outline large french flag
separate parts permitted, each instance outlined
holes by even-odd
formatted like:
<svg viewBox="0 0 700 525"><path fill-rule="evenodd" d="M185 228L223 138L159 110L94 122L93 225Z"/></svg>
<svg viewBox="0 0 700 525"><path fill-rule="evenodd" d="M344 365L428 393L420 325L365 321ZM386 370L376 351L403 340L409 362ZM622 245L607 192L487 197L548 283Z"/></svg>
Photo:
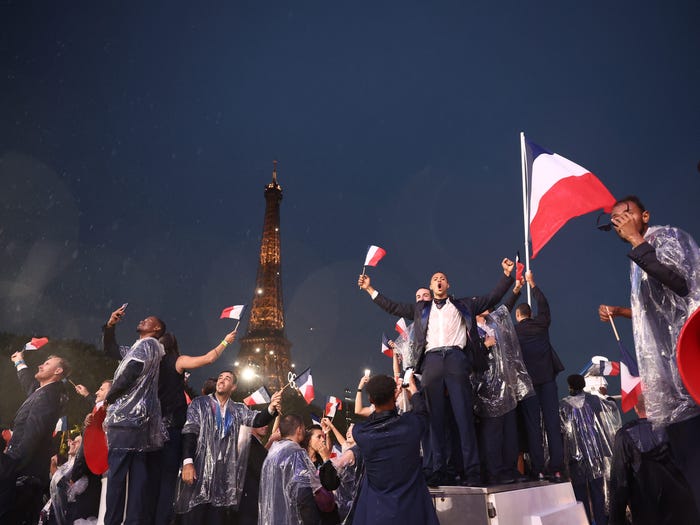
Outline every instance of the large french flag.
<svg viewBox="0 0 700 525"><path fill-rule="evenodd" d="M386 251L382 248L378 246L372 245L369 246L364 265L367 266L376 267L377 263L386 255Z"/></svg>
<svg viewBox="0 0 700 525"><path fill-rule="evenodd" d="M306 370L296 377L295 381L297 388L308 404L312 402L315 396L314 391L313 381L311 373L310 368L306 369Z"/></svg>
<svg viewBox="0 0 700 525"><path fill-rule="evenodd" d="M41 338L31 338L31 340L25 344L24 350L36 350L40 348L49 342L49 339L45 337Z"/></svg>
<svg viewBox="0 0 700 525"><path fill-rule="evenodd" d="M541 249L564 224L573 218L600 209L610 213L616 199L597 177L588 170L577 164L530 141L525 141L530 179L529 198L530 235L532 242L532 258L535 258Z"/></svg>
<svg viewBox="0 0 700 525"><path fill-rule="evenodd" d="M642 385L635 356L629 353L620 341L619 345L621 353L620 365L621 387L621 404L623 412L627 412L633 408L637 403L639 395L642 391Z"/></svg>
<svg viewBox="0 0 700 525"><path fill-rule="evenodd" d="M270 395L264 385L257 390L245 398L243 399L243 403L249 406L251 406L268 403L271 401Z"/></svg>

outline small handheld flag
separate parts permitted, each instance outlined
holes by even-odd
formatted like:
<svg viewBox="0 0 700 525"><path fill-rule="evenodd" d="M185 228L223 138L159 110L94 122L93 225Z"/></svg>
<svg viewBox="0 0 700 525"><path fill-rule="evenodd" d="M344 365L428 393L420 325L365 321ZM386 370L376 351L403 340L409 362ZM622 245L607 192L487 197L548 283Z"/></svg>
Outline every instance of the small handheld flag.
<svg viewBox="0 0 700 525"><path fill-rule="evenodd" d="M524 263L523 265L520 258L520 253L519 250L516 254L515 260L516 266L516 275L514 280L519 281L523 278L523 274L525 269Z"/></svg>
<svg viewBox="0 0 700 525"><path fill-rule="evenodd" d="M607 310L608 315L614 334L619 346L620 352L621 399L621 404L623 412L627 412L633 408L637 403L638 398L642 390L641 378L639 377L639 373L635 357L627 351L621 341L612 316L609 310Z"/></svg>
<svg viewBox="0 0 700 525"><path fill-rule="evenodd" d="M234 305L223 310L220 316L221 319L228 319L226 318L235 319L238 321L234 330L235 331L238 327L240 323L240 319L244 310L246 305Z"/></svg>
<svg viewBox="0 0 700 525"><path fill-rule="evenodd" d="M393 350L390 345L390 342L386 334L382 334L382 337L381 352L385 355L389 357L393 357Z"/></svg>
<svg viewBox="0 0 700 525"><path fill-rule="evenodd" d="M299 391L304 398L308 405L313 401L315 396L314 391L313 381L310 369L310 367L303 372L297 376L295 380L296 386Z"/></svg>
<svg viewBox="0 0 700 525"><path fill-rule="evenodd" d="M364 264L363 269L362 275L365 275L366 267L369 266L376 267L377 263L386 255L386 251L382 248L374 245L369 245L368 249Z"/></svg>
<svg viewBox="0 0 700 525"><path fill-rule="evenodd" d="M334 417L338 409L342 409L342 401L334 396L328 396L325 408L325 416L332 420Z"/></svg>
<svg viewBox="0 0 700 525"><path fill-rule="evenodd" d="M245 398L243 399L243 403L250 407L255 405L269 403L271 399L270 395L268 391L264 385L257 390Z"/></svg>
<svg viewBox="0 0 700 525"><path fill-rule="evenodd" d="M407 337L408 331L408 327L405 319L403 318L399 318L395 325L395 330L402 336Z"/></svg>
<svg viewBox="0 0 700 525"><path fill-rule="evenodd" d="M41 338L31 338L31 340L25 344L24 350L36 350L40 348L49 342L49 339L45 337Z"/></svg>

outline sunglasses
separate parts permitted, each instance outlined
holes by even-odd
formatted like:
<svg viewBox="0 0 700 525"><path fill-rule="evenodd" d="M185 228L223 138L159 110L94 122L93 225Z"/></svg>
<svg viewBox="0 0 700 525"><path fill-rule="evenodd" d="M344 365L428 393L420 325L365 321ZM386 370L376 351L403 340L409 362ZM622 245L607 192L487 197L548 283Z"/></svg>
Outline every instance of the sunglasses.
<svg viewBox="0 0 700 525"><path fill-rule="evenodd" d="M608 219L608 214L603 211L597 216L596 223L596 228L601 231L610 231L614 228L614 224ZM625 212L630 212L629 202L628 204L627 202Z"/></svg>

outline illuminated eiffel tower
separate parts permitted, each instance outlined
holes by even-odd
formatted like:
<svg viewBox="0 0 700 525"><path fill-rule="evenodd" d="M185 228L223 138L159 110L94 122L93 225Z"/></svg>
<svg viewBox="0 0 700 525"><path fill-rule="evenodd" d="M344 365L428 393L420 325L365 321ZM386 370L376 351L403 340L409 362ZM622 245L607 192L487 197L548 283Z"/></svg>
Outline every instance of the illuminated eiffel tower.
<svg viewBox="0 0 700 525"><path fill-rule="evenodd" d="M280 219L280 203L282 199L282 189L277 180L276 162L275 160L272 175L272 181L266 185L264 193L266 204L258 270L247 333L240 341L241 346L238 359L240 367L249 367L255 370L263 384L273 393L287 382L287 374L291 370L290 359L290 351L291 343L286 339L281 278Z"/></svg>

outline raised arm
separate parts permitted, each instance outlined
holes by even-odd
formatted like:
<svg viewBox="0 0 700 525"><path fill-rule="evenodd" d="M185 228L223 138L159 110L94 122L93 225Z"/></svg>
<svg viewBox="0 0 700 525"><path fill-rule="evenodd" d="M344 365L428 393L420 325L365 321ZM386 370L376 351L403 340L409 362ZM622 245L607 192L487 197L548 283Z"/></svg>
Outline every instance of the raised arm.
<svg viewBox="0 0 700 525"><path fill-rule="evenodd" d="M387 312L397 317L402 317L414 320L415 305L411 303L397 303L384 296L372 287L370 277L366 275L360 275L358 279L358 284L359 288L366 291L378 306Z"/></svg>
<svg viewBox="0 0 700 525"><path fill-rule="evenodd" d="M487 295L474 298L474 311L478 313L487 310L491 310L503 297L514 280L511 276L512 271L514 267L514 262L507 258L504 258L501 262L501 266L503 271L503 275L493 290Z"/></svg>
<svg viewBox="0 0 700 525"><path fill-rule="evenodd" d="M116 332L115 334L116 325L123 318L125 307L123 306L112 312L108 321L103 327L103 349L106 356L119 360L122 358L116 338Z"/></svg>
<svg viewBox="0 0 700 525"><path fill-rule="evenodd" d="M537 315L532 318L535 320L541 322L549 326L551 322L550 308L547 300L545 296L537 286L534 280L534 276L530 270L526 274L526 279L532 291L533 296L537 302Z"/></svg>
<svg viewBox="0 0 700 525"><path fill-rule="evenodd" d="M355 401L354 408L354 413L361 416L366 417L372 414L374 410L371 406L369 407L363 407L362 402L362 390L365 385L369 379L369 377L365 375L361 379L358 385Z"/></svg>
<svg viewBox="0 0 700 525"><path fill-rule="evenodd" d="M236 336L236 331L234 330L226 335L222 341L215 347L205 354L198 356L180 355L176 362L176 369L179 374L181 374L186 370L196 369L213 363L220 357L226 347L234 341Z"/></svg>

